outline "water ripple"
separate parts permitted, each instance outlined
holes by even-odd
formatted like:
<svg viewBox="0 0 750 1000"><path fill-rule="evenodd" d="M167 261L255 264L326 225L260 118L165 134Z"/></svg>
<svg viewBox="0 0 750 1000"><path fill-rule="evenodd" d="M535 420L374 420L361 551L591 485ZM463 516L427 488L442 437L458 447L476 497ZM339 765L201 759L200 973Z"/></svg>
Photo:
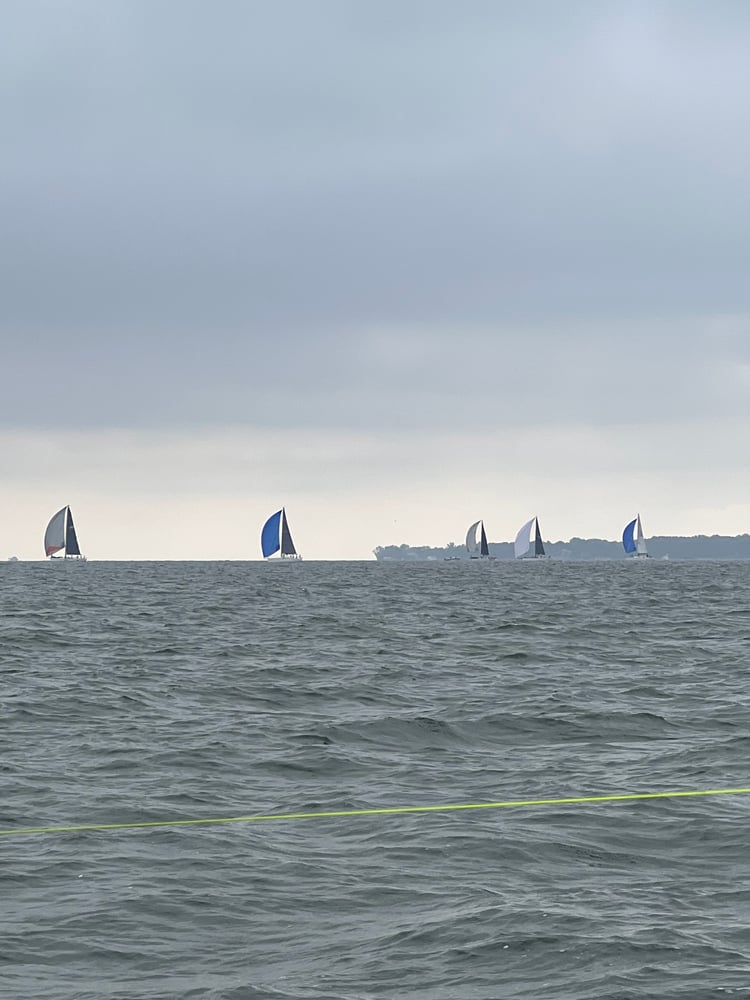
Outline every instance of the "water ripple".
<svg viewBox="0 0 750 1000"><path fill-rule="evenodd" d="M134 822L175 818L750 785L747 664L750 635L750 571L742 564L663 564L241 564L9 564L1 567L0 824L4 828L87 822ZM748 799L723 797L542 808L69 834L0 840L0 997L58 1000L193 998L197 1000L370 1000L410 996L419 1000L703 998L750 992Z"/></svg>

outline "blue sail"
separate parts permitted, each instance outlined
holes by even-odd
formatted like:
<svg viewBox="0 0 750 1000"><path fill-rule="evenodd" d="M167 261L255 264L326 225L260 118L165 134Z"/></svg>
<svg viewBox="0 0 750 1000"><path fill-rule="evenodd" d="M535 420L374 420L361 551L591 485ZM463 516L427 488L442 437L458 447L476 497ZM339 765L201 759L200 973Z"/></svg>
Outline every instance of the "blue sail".
<svg viewBox="0 0 750 1000"><path fill-rule="evenodd" d="M266 558L280 550L280 523L283 510L279 510L268 519L263 527L261 535L261 546L263 558Z"/></svg>
<svg viewBox="0 0 750 1000"><path fill-rule="evenodd" d="M632 553L636 551L636 544L634 540L634 531L637 519L634 519L625 527L622 538L623 545L626 553Z"/></svg>

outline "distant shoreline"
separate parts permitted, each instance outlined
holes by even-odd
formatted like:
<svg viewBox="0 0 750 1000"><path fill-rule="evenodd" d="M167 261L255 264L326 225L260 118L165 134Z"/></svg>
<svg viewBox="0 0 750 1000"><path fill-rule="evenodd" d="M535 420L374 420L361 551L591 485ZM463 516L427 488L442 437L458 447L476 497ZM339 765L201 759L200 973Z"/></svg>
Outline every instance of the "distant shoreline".
<svg viewBox="0 0 750 1000"><path fill-rule="evenodd" d="M653 559L688 560L722 560L737 561L750 560L750 533L734 536L711 535L681 536L655 536L646 540L649 554ZM545 553L552 559L574 561L606 561L627 559L621 542L595 538L587 539L574 537L567 541L544 541ZM372 551L377 561L432 561L449 559L469 562L469 555L462 543L449 543L445 546L413 546L404 543L397 545L378 546ZM489 542L489 554L499 561L514 561L513 542Z"/></svg>

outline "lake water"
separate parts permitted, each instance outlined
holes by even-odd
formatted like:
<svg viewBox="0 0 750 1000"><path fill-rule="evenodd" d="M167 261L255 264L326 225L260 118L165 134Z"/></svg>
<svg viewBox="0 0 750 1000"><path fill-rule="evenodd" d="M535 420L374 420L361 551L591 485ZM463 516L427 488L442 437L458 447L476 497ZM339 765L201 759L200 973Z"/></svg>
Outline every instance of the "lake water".
<svg viewBox="0 0 750 1000"><path fill-rule="evenodd" d="M750 786L750 564L744 563L619 563L114 563L0 564L0 829L537 798ZM359 1000L412 997L421 1000L697 998L750 993L750 795L644 801L0 837L0 997L15 1000L172 1000Z"/></svg>

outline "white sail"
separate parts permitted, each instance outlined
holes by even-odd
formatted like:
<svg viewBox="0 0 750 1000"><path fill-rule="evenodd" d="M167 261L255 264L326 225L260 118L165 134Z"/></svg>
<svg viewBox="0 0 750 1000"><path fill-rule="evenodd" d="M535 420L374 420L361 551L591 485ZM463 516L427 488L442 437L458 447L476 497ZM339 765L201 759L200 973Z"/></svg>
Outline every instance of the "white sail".
<svg viewBox="0 0 750 1000"><path fill-rule="evenodd" d="M477 555L479 547L476 539L477 528L482 521L478 520L469 527L466 536L466 547L468 552L472 555Z"/></svg>
<svg viewBox="0 0 750 1000"><path fill-rule="evenodd" d="M65 526L68 507L65 506L53 515L47 526L44 538L44 548L46 556L50 556L65 549Z"/></svg>
<svg viewBox="0 0 750 1000"><path fill-rule="evenodd" d="M524 524L519 531L516 536L514 545L515 557L519 558L523 556L529 551L531 543L531 533L537 517L532 517L529 521Z"/></svg>
<svg viewBox="0 0 750 1000"><path fill-rule="evenodd" d="M641 523L640 515L637 516L636 541L636 554L642 556L648 555L647 549Z"/></svg>

